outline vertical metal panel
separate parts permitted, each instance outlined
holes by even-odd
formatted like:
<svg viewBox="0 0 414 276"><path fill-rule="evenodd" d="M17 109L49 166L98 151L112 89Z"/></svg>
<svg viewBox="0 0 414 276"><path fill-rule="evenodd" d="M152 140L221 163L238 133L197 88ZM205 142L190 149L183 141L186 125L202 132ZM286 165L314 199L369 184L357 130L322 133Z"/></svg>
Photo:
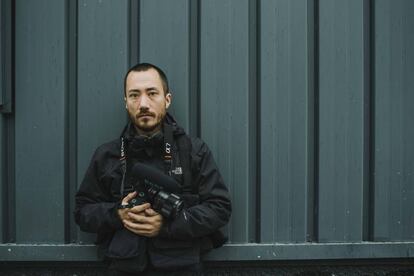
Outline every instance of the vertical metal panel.
<svg viewBox="0 0 414 276"><path fill-rule="evenodd" d="M64 127L65 59L65 1L46 0L40 1L30 1L18 0L16 4L16 74L15 78L16 88L16 173L16 241L21 243L52 242L63 242L64 237L64 169L63 165L64 157L64 150L63 141ZM53 11L45 14L45 10Z"/></svg>
<svg viewBox="0 0 414 276"><path fill-rule="evenodd" d="M12 241L10 232L14 231L14 222L11 217L14 219L12 208L10 206L14 199L10 196L9 187L11 185L11 170L13 166L9 163L13 162L12 157L10 154L13 150L9 141L11 136L10 132L12 105L12 97L13 93L12 82L13 71L12 60L13 52L12 31L12 8L13 4L11 0L4 0L0 2L0 90L0 197L1 201L0 206L0 241L7 242Z"/></svg>
<svg viewBox="0 0 414 276"><path fill-rule="evenodd" d="M356 0L349 1L331 0L320 0L319 20L319 90L319 190L319 241L362 241L364 173L366 169L364 162L364 127L369 127L364 121L364 56L364 1Z"/></svg>
<svg viewBox="0 0 414 276"><path fill-rule="evenodd" d="M4 180L4 165L5 159L4 161L3 144L3 137L4 133L3 126L3 118L0 114L0 196L1 200L0 207L0 242L3 242L3 230L4 212L3 207L4 197L3 192L4 194L4 188L3 188L5 184L3 178ZM4 91L3 90L3 66L0 66L0 105L4 104L3 103L3 95ZM3 48L3 35L1 31L0 36L0 64L3 64L4 60L3 53L4 49ZM3 30L4 27L1 19L4 15L3 8L3 0L0 4L0 30Z"/></svg>
<svg viewBox="0 0 414 276"><path fill-rule="evenodd" d="M255 156L251 156L251 147L255 147L248 138L251 125L253 118L249 118L249 111L252 107L249 101L249 36L248 32L249 6L249 1L216 1L201 1L201 20L200 24L201 32L200 65L201 97L201 136L211 148L213 153L231 193L234 211L229 228L231 242L246 242L255 238L255 233L249 230L249 226L255 223L252 219L252 211L255 207L249 194L249 186L256 183L249 183L249 179L255 168Z"/></svg>
<svg viewBox="0 0 414 276"><path fill-rule="evenodd" d="M0 206L0 243L1 243L5 242L3 229L5 228L6 224L4 219L6 214L5 213L5 209L2 207L6 205L4 203L7 199L5 193L5 162L8 162L5 158L4 146L3 146L5 142L3 136L4 138L5 134L3 119L3 116L0 115L0 197L1 201Z"/></svg>
<svg viewBox="0 0 414 276"><path fill-rule="evenodd" d="M414 240L414 214L412 210L414 199L414 130L413 126L414 110L414 50L414 2L409 0L388 1L380 0L375 2L375 121L375 206L374 239L380 241Z"/></svg>
<svg viewBox="0 0 414 276"><path fill-rule="evenodd" d="M190 91L190 57L189 53L190 37L189 27L190 13L189 0L168 1L162 0L142 0L140 8L140 46L139 58L140 62L149 62L157 65L165 71L169 79L173 97L171 111L176 117L179 123L187 130L189 130L190 120L197 119L195 114L190 114L189 101L190 93L196 93L196 91Z"/></svg>
<svg viewBox="0 0 414 276"><path fill-rule="evenodd" d="M66 22L66 40L66 81L66 106L65 115L66 119L65 140L65 222L65 243L75 242L77 240L78 228L73 218L73 211L75 206L75 202L74 198L77 188L78 179L77 174L77 60L77 45L78 2L77 0L75 1L67 1Z"/></svg>
<svg viewBox="0 0 414 276"><path fill-rule="evenodd" d="M260 69L261 87L261 208L261 242L303 242L307 240L307 210L309 202L312 198L308 193L308 188L312 187L313 177L313 170L309 171L312 154L313 139L311 134L308 130L308 125L312 124L313 94L312 66L309 49L313 47L313 33L309 33L309 24L313 24L313 15L308 13L313 7L311 2L305 0L295 1L288 0L280 1L269 1L261 1L261 65Z"/></svg>
<svg viewBox="0 0 414 276"><path fill-rule="evenodd" d="M1 63L0 70L0 107L2 107L4 103L3 98L4 90L3 86L4 80L3 81L4 70L3 66L4 58L4 48L3 46L4 42L3 35L4 37L3 31L5 27L3 21L3 20L5 13L3 6L3 2L4 1L0 2L0 31L1 29L0 36L0 65Z"/></svg>
<svg viewBox="0 0 414 276"><path fill-rule="evenodd" d="M6 114L12 112L12 0L4 0L0 2L0 68L0 114Z"/></svg>
<svg viewBox="0 0 414 276"><path fill-rule="evenodd" d="M15 183L15 143L14 118L9 115L5 116L1 116L1 147L1 176L0 180L1 184L0 187L2 212L1 215L3 241L7 243L15 242L15 225L16 227L15 218L15 189L14 191Z"/></svg>
<svg viewBox="0 0 414 276"><path fill-rule="evenodd" d="M64 0L16 1L15 50L16 57L15 72L5 69L4 36L5 4L11 0L1 1L1 76L16 74L16 113L0 116L0 181L1 201L0 240L5 243L17 241L21 258L31 262L31 252L42 252L37 258L51 257L67 241L91 243L95 237L78 233L72 221L73 193L81 181L94 149L104 142L117 138L126 120L123 99L123 76L130 63L147 61L159 65L167 72L174 95L172 111L187 130L202 137L211 148L232 195L233 215L228 229L231 243L250 243L245 247L238 245L228 246L212 258L254 259L258 251L267 259L310 257L316 252L319 258L402 255L402 249L410 243L360 245L369 227L375 241L413 241L414 215L411 210L414 199L414 131L413 127L414 75L414 3L410 0L313 0L216 0L138 1ZM308 242L315 233L321 246L312 244L277 249L264 244ZM88 257L89 251L67 245L64 253L83 252ZM367 8L370 2L375 9L375 21L371 21ZM336 241L359 243L328 246L323 243ZM374 24L375 32L369 36L369 22ZM27 244L54 243L58 246L43 246ZM313 210L319 212L313 229ZM366 178L370 168L373 172L370 184ZM4 244L0 253L11 255ZM0 81L2 96L5 90L3 77ZM241 257L240 253L252 249L251 253ZM369 137L373 145L366 145ZM372 168L367 166L369 156Z"/></svg>
<svg viewBox="0 0 414 276"><path fill-rule="evenodd" d="M12 45L13 47L12 20L13 2L10 0L2 0L0 3L0 199L0 241L7 242L13 241L14 237L14 208L11 208L11 204L14 200L9 188L12 186L12 169L14 166L12 156L10 153L14 151L13 144L9 142L11 135L12 114L12 98L13 94L12 88L13 68L12 64L13 52Z"/></svg>
<svg viewBox="0 0 414 276"><path fill-rule="evenodd" d="M77 108L78 126L77 147L78 153L78 184L82 181L84 174L94 150L102 143L118 138L126 121L125 105L123 101L123 77L128 67L129 58L127 53L128 45L128 1L89 1L79 1L78 8L79 19L78 24L78 104ZM89 240L87 236L81 236L82 240Z"/></svg>
<svg viewBox="0 0 414 276"><path fill-rule="evenodd" d="M0 1L0 34L0 201L0 242L11 242L11 231L14 230L14 224L11 218L13 209L9 207L12 199L10 195L9 191L11 171L12 165L9 163L13 161L9 153L13 150L10 143L7 143L10 136L10 127L12 107L12 77L13 73L12 60L12 5L13 5L11 0Z"/></svg>

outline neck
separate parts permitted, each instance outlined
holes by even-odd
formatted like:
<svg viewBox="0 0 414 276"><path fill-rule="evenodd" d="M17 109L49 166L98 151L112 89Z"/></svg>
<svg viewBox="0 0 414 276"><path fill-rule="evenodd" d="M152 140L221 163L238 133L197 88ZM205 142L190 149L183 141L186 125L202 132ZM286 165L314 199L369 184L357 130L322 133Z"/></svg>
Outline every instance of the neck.
<svg viewBox="0 0 414 276"><path fill-rule="evenodd" d="M154 129L150 131L145 131L141 129L140 129L136 126L134 124L134 127L136 131L137 134L141 136L145 136L150 137L154 135L160 131L161 131L161 125L158 126Z"/></svg>

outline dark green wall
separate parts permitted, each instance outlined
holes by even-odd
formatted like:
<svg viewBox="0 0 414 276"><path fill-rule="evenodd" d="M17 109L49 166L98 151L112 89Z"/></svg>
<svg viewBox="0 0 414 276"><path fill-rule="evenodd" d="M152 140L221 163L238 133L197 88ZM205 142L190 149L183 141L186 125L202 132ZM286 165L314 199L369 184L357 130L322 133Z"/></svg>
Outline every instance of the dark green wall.
<svg viewBox="0 0 414 276"><path fill-rule="evenodd" d="M410 0L174 0L111 1L107 0L1 0L1 22L0 181L1 192L0 261L65 261L96 260L93 235L80 232L72 220L73 197L95 148L102 143L117 137L126 122L122 90L124 73L131 64L141 61L153 62L166 70L173 92L172 112L191 134L202 137L211 148L232 196L234 211L228 228L229 244L207 256L208 260L291 260L413 257L414 242L414 126L412 122L414 115L414 2Z"/></svg>

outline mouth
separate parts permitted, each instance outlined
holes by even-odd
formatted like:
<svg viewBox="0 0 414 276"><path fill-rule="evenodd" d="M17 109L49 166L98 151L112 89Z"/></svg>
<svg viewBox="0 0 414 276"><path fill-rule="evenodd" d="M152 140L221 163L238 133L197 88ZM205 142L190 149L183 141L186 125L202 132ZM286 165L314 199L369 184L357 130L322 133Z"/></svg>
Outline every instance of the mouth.
<svg viewBox="0 0 414 276"><path fill-rule="evenodd" d="M145 113L147 114L139 114L136 116L138 119L143 118L150 118L154 117L154 115L149 113Z"/></svg>

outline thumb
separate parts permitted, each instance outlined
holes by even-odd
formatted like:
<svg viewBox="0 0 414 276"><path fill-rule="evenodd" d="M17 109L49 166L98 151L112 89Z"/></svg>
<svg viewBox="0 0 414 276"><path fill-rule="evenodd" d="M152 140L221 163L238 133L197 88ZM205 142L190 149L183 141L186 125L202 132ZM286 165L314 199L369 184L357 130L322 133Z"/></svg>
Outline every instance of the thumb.
<svg viewBox="0 0 414 276"><path fill-rule="evenodd" d="M130 193L122 200L122 204L124 205L128 204L128 202L134 198L135 196L136 198L136 194L137 194L135 190L134 192Z"/></svg>
<svg viewBox="0 0 414 276"><path fill-rule="evenodd" d="M151 216L155 216L159 214L152 209L153 208L149 208L145 210L146 215Z"/></svg>

